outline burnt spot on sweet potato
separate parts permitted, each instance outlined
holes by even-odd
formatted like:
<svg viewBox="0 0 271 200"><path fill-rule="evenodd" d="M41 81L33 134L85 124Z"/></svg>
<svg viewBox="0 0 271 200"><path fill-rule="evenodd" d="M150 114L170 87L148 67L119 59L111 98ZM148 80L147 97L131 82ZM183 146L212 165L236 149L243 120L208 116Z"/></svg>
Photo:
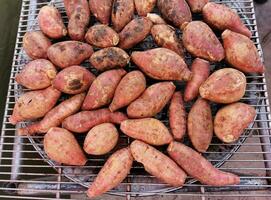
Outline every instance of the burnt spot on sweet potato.
<svg viewBox="0 0 271 200"><path fill-rule="evenodd" d="M116 14L120 8L120 2L117 0L115 0L113 4L112 10L113 14Z"/></svg>
<svg viewBox="0 0 271 200"><path fill-rule="evenodd" d="M70 81L69 81L68 85L69 89L74 90L79 90L83 85L79 79L74 79Z"/></svg>

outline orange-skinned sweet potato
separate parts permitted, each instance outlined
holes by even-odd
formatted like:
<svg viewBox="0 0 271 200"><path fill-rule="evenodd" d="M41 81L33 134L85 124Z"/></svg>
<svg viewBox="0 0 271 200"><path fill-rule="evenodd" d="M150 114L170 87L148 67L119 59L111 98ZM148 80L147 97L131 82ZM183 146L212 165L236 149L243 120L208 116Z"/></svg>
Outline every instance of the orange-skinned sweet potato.
<svg viewBox="0 0 271 200"><path fill-rule="evenodd" d="M156 4L156 0L134 0L135 7L137 11L138 15L143 16L147 16L148 13L152 12L152 11Z"/></svg>
<svg viewBox="0 0 271 200"><path fill-rule="evenodd" d="M188 5L189 3L190 8L193 13L198 13L202 12L203 7L208 3L208 0L187 0Z"/></svg>
<svg viewBox="0 0 271 200"><path fill-rule="evenodd" d="M148 19L152 21L153 24L166 24L165 20L160 16L158 14L154 13L148 13L147 16Z"/></svg>
<svg viewBox="0 0 271 200"><path fill-rule="evenodd" d="M113 0L89 0L89 6L92 13L102 24L104 24L108 25L110 22L110 18L112 6Z"/></svg>

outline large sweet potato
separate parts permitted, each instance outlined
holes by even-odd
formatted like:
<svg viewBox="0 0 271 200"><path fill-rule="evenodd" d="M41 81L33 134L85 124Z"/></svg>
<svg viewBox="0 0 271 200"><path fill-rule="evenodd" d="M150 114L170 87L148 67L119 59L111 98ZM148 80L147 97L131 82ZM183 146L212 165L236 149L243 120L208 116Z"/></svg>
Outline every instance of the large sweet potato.
<svg viewBox="0 0 271 200"><path fill-rule="evenodd" d="M165 20L159 15L155 13L148 13L147 16L148 19L152 21L153 24L166 24Z"/></svg>
<svg viewBox="0 0 271 200"><path fill-rule="evenodd" d="M135 7L137 11L138 15L143 16L147 16L147 14L151 12L155 6L156 4L156 0L134 0Z"/></svg>
<svg viewBox="0 0 271 200"><path fill-rule="evenodd" d="M89 4L90 10L95 17L103 24L104 24L108 25L110 22L110 18L112 6L113 0L89 0Z"/></svg>
<svg viewBox="0 0 271 200"><path fill-rule="evenodd" d="M208 0L187 0L188 5L189 3L190 8L193 13L198 13L202 12L203 7L208 3Z"/></svg>

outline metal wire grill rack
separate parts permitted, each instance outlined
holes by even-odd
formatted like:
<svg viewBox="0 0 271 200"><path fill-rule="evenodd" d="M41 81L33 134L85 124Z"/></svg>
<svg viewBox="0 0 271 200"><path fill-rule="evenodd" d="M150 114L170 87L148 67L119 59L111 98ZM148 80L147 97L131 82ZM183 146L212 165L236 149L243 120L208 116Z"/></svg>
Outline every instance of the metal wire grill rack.
<svg viewBox="0 0 271 200"><path fill-rule="evenodd" d="M107 157L90 157L87 166L75 168L67 166L63 166L53 162L46 157L42 150L42 140L43 136L34 136L30 138L26 136L17 136L16 131L17 127L12 126L7 120L11 114L17 97L25 90L16 84L14 77L29 60L25 55L22 49L22 38L26 31L38 28L36 20L37 15L40 8L45 5L52 2L48 0L23 0L13 61L8 89L7 99L0 141L0 198L13 199L60 199L75 198L77 194L85 193L86 187L94 178ZM153 177L145 173L141 165L135 164L128 178L117 188L108 193L127 197L128 198L132 196L163 195L196 196L200 197L211 196L269 196L270 194L252 194L213 193L213 192L253 190L263 190L270 189L271 169L271 155L270 134L271 124L270 111L265 79L264 75L248 74L246 96L241 100L254 106L257 111L257 116L253 123L245 132L237 143L233 144L223 144L214 137L210 148L205 155L212 163L221 169L239 174L241 177L241 182L238 186L218 187L211 187L202 185L192 179L188 180L183 188L172 188L165 184L160 182ZM253 4L252 0L218 0L217 3L224 3L233 8L238 12L245 24L249 27L253 34L252 39L255 43L262 57L262 50L259 41ZM54 0L53 3L61 12L65 21L67 20L63 6L62 0ZM121 144L126 145L130 142L124 135L121 138ZM163 112L159 117L167 124ZM147 40L142 45L137 47L142 49L144 45L149 45ZM212 106L214 112L219 108L216 104ZM192 62L188 54L187 63ZM196 20L202 16L193 16ZM26 124L20 124L17 126L23 126ZM221 66L215 66L217 69Z"/></svg>

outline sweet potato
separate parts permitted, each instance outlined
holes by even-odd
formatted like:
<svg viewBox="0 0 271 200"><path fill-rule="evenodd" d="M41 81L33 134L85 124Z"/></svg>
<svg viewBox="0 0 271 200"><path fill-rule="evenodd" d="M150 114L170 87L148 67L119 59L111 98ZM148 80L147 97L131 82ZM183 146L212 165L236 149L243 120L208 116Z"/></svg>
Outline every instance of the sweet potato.
<svg viewBox="0 0 271 200"><path fill-rule="evenodd" d="M188 5L189 3L190 8L193 13L198 13L202 12L203 7L208 3L208 0L187 0Z"/></svg>
<svg viewBox="0 0 271 200"><path fill-rule="evenodd" d="M221 140L226 143L230 143L236 141L240 136L243 133L244 129L248 127L250 123L252 123L256 115L256 111L255 110L252 106L242 103L237 102L239 103L234 103L226 106L219 110L216 115L214 121L214 130L217 137Z"/></svg>
<svg viewBox="0 0 271 200"><path fill-rule="evenodd" d="M188 131L188 135L195 149L200 152L206 152L211 142L213 134L213 124L211 108L207 100L200 98L194 103L188 115L188 126L187 124Z"/></svg>
<svg viewBox="0 0 271 200"><path fill-rule="evenodd" d="M95 52L94 52L90 58L90 62L93 67L100 71L108 70L111 69L116 68L120 68L124 67L129 63L130 59L129 55L123 50L117 47L108 47Z"/></svg>
<svg viewBox="0 0 271 200"><path fill-rule="evenodd" d="M142 119L136 119L126 120L122 122L120 127L121 131L130 137L140 140L152 145L162 145L169 144L173 139L169 131L165 125L160 121L154 118L146 118Z"/></svg>
<svg viewBox="0 0 271 200"><path fill-rule="evenodd" d="M109 152L116 146L118 139L119 135L117 130L113 124L109 123L103 123L92 128L88 133L84 141L84 149L86 153L93 155L101 155L105 154Z"/></svg>
<svg viewBox="0 0 271 200"><path fill-rule="evenodd" d="M49 158L59 163L62 163L68 165L83 166L86 164L87 160L81 148L76 139L71 132L68 131L62 128L55 127L51 128L50 128L46 135L44 137L44 149Z"/></svg>
<svg viewBox="0 0 271 200"><path fill-rule="evenodd" d="M211 26L216 28L217 29L222 30L229 29L233 31L244 35L250 38L252 34L249 29L245 26L236 12L224 4L217 4L213 2L208 2L204 7L202 11L203 17L206 22Z"/></svg>
<svg viewBox="0 0 271 200"><path fill-rule="evenodd" d="M160 16L158 14L154 13L148 13L147 16L148 19L152 21L153 24L166 24L165 20Z"/></svg>
<svg viewBox="0 0 271 200"><path fill-rule="evenodd" d="M157 0L157 5L163 17L164 18L173 23L175 26L180 27L184 22L188 22L192 21L192 17L190 9L188 5L185 0Z"/></svg>
<svg viewBox="0 0 271 200"><path fill-rule="evenodd" d="M55 39L61 38L67 34L67 30L63 22L60 14L58 10L54 6L50 5L46 5L41 8L38 15L38 20L39 26L42 32L49 37Z"/></svg>
<svg viewBox="0 0 271 200"><path fill-rule="evenodd" d="M123 29L119 34L120 39L119 46L119 47L123 49L127 49L131 48L146 38L150 32L151 28L153 24L152 23L148 18L144 17L140 17L134 19L126 25Z"/></svg>
<svg viewBox="0 0 271 200"><path fill-rule="evenodd" d="M47 54L49 59L57 66L61 68L69 67L69 66L81 64L84 60L88 58L93 54L93 50L91 46L85 43L84 43L77 41L66 41L62 42L56 43L49 48Z"/></svg>
<svg viewBox="0 0 271 200"><path fill-rule="evenodd" d="M66 13L69 19L70 19L72 14L78 6L83 6L88 8L88 5L86 3L88 2L85 0L63 0L65 9L66 11Z"/></svg>
<svg viewBox="0 0 271 200"><path fill-rule="evenodd" d="M183 144L176 142L172 142L168 147L167 151L171 158L183 169L187 172L187 174L193 177L201 182L201 183L213 186L221 186L239 184L240 180L238 176L231 173L221 171L212 166L212 164L197 152L192 149L193 148L188 147Z"/></svg>
<svg viewBox="0 0 271 200"><path fill-rule="evenodd" d="M122 69L117 69L115 70L111 70L104 72L97 77L93 82L83 103L82 108L84 110L90 110L99 108L106 105L110 104L114 96L114 93L117 86L121 79L126 73L126 71Z"/></svg>
<svg viewBox="0 0 271 200"><path fill-rule="evenodd" d="M110 21L110 18L112 6L113 0L89 0L89 4L90 10L95 17L103 24L104 24L108 25Z"/></svg>
<svg viewBox="0 0 271 200"><path fill-rule="evenodd" d="M145 143L138 140L134 140L130 146L131 151L133 156L136 161L141 163L143 164L146 171L152 175L153 175L164 182L173 186L174 186L178 187L183 185L186 178L187 177L185 173L182 169L178 167L176 163L168 157L153 147Z"/></svg>
<svg viewBox="0 0 271 200"><path fill-rule="evenodd" d="M154 79L161 80L184 80L186 81L191 79L192 75L186 64L182 58L176 53L168 49L164 48L157 48L153 49L140 52L138 51L134 51L131 56L133 62L146 74L150 77Z"/></svg>
<svg viewBox="0 0 271 200"><path fill-rule="evenodd" d="M32 61L25 65L21 72L15 76L15 78L16 82L20 84L29 89L34 90L43 89L48 87L51 85L51 81L56 77L57 72L55 67L50 61L43 59L38 59L33 61Z"/></svg>
<svg viewBox="0 0 271 200"><path fill-rule="evenodd" d="M152 11L156 4L156 0L134 0L135 7L137 11L138 15L143 16L147 16L148 13L152 12Z"/></svg>
<svg viewBox="0 0 271 200"><path fill-rule="evenodd" d="M184 103L183 101L181 92L175 92L172 97L171 102L169 108L169 122L171 131L175 140L181 140L185 134L186 132L186 112L184 107Z"/></svg>
<svg viewBox="0 0 271 200"><path fill-rule="evenodd" d="M119 43L119 35L113 29L106 25L98 24L100 25L95 25L89 28L86 34L85 38L88 43L97 47L102 48L110 47L115 46Z"/></svg>
<svg viewBox="0 0 271 200"><path fill-rule="evenodd" d="M47 57L47 52L48 48L52 45L50 40L40 31L34 31L30 32L26 32L23 38L23 47L26 53L30 58L35 59L39 59L43 58L46 59Z"/></svg>
<svg viewBox="0 0 271 200"><path fill-rule="evenodd" d="M151 33L153 38L158 46L166 48L171 50L175 52L181 56L182 57L184 57L184 48L180 40L176 34L175 29L172 27L168 25L164 24L157 24L159 25L154 25L151 30Z"/></svg>
<svg viewBox="0 0 271 200"><path fill-rule="evenodd" d="M144 76L142 72L141 72L137 70L130 72L123 77L117 87L115 91L114 97L109 107L110 111L112 112L128 105L140 96L144 91L146 87L146 81Z"/></svg>
<svg viewBox="0 0 271 200"><path fill-rule="evenodd" d="M134 4L133 0L114 0L113 2L112 9L112 13L111 18L114 29L118 32L120 31L132 20L135 8L134 9Z"/></svg>
<svg viewBox="0 0 271 200"><path fill-rule="evenodd" d="M241 72L237 70L230 68L224 68L214 72L200 87L199 90L200 95L204 98L217 103L230 103L238 101L244 96L246 87L246 79L245 75Z"/></svg>
<svg viewBox="0 0 271 200"><path fill-rule="evenodd" d="M234 67L244 72L249 73L263 73L264 71L264 66L258 53L257 49L254 44L250 39L243 35L238 33L233 32L229 30L225 30L222 34L223 44L225 49L226 55L226 61Z"/></svg>
<svg viewBox="0 0 271 200"><path fill-rule="evenodd" d="M123 121L127 119L127 117L124 113L120 112L110 112L109 109L97 109L99 110L87 111L82 111L78 113L68 117L62 122L62 127L76 133L83 133L88 131L95 126L104 123L110 123L119 124Z"/></svg>
<svg viewBox="0 0 271 200"><path fill-rule="evenodd" d="M173 94L175 89L175 85L171 82L161 82L152 85L146 89L140 97L130 104L127 108L127 113L129 117L134 118L142 118L151 117L155 115L160 112L171 98Z"/></svg>
<svg viewBox="0 0 271 200"><path fill-rule="evenodd" d="M10 122L15 125L18 122L26 120L31 120L36 119L42 117L49 111L53 108L59 98L61 94L62 93L52 87L49 87L43 90L31 91L24 94L17 100L11 116L9 119Z"/></svg>
<svg viewBox="0 0 271 200"><path fill-rule="evenodd" d="M193 75L191 80L187 82L185 89L184 96L184 100L187 101L185 102L190 101L197 97L199 93L199 89L202 83L207 80L208 77L210 73L210 64L208 61L198 58L196 58L193 62L191 68L192 73Z"/></svg>
<svg viewBox="0 0 271 200"><path fill-rule="evenodd" d="M30 125L24 128L20 128L18 131L19 136L20 135L33 135L36 133L38 134L43 133L47 133L50 128L59 126L64 119L73 114L77 112L80 108L83 101L85 97L85 93L81 93L74 96L69 99L62 102L47 113L44 118L40 121L36 123Z"/></svg>
<svg viewBox="0 0 271 200"><path fill-rule="evenodd" d="M207 60L216 62L220 61L225 58L225 53L222 45L216 36L213 32L208 25L201 21L193 21L182 26L183 31L183 35L182 38L184 47L193 55L196 57L207 59Z"/></svg>
<svg viewBox="0 0 271 200"><path fill-rule="evenodd" d="M93 81L94 81L95 77L92 73L85 68L80 66L72 66L66 68L59 72L54 80L53 79L52 85L57 89L62 92L69 94L78 94L83 92L87 90L90 86Z"/></svg>
<svg viewBox="0 0 271 200"><path fill-rule="evenodd" d="M91 198L98 196L115 187L121 183L126 177L129 173L132 166L133 160L130 149L128 148L124 148L122 149L117 151L108 158L102 169L101 169L93 183L90 186L87 192L88 197Z"/></svg>

